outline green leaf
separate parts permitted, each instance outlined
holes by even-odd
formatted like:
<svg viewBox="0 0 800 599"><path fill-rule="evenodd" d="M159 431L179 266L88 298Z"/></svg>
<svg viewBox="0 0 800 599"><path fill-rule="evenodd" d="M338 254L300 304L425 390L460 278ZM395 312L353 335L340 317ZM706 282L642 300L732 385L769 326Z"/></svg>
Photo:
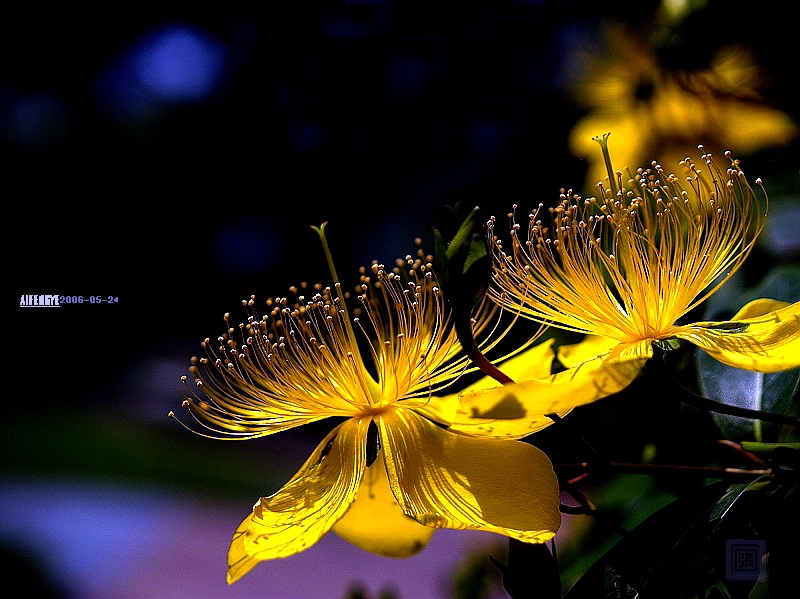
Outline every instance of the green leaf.
<svg viewBox="0 0 800 599"><path fill-rule="evenodd" d="M742 497L745 492L759 490L764 488L768 484L768 480L761 478L750 482L733 484L729 486L725 494L716 502L709 515L709 521L718 521L724 518L726 514L736 502Z"/></svg>
<svg viewBox="0 0 800 599"><path fill-rule="evenodd" d="M677 552L669 558L676 545L689 534L694 534L695 524L706 525L708 519L704 516L717 500L726 487L720 483L714 483L686 493L650 512L608 551L600 557L568 591L564 599L592 599L596 597L621 597L624 589L628 597L636 597L635 593L628 591L632 588L641 591L644 586L652 587L654 575L658 580L659 589L663 594L645 596L668 596L677 599L690 596L680 594L678 585L703 574L695 571L691 561L697 557L693 551ZM670 573L659 570L660 563L669 559L676 563L667 567L668 571L674 567L670 575L662 576Z"/></svg>
<svg viewBox="0 0 800 599"><path fill-rule="evenodd" d="M696 361L701 392L707 397L732 405L780 414L800 414L800 398L797 393L800 382L800 368L777 373L761 374L742 370L721 364L702 350L698 350ZM743 306L754 299L763 298L792 302L800 295L800 264L781 264L771 269L756 286L744 287L744 273L738 272L707 300L703 318L709 321L726 321ZM722 434L727 438L736 441L771 442L800 440L800 431L796 428L715 413L713 417ZM723 322L713 328L736 332L737 323Z"/></svg>
<svg viewBox="0 0 800 599"><path fill-rule="evenodd" d="M473 234L478 224L477 218L479 213L479 207L474 207L461 224L458 230L448 245L447 254L449 259L454 259L460 255L465 255L469 250Z"/></svg>
<svg viewBox="0 0 800 599"><path fill-rule="evenodd" d="M797 390L800 383L800 368L774 373L762 373L735 368L721 363L702 350L697 352L698 381L702 394L707 397L731 405L783 415L796 414L800 408L800 401L797 396ZM788 435L792 438L798 431L780 425L726 414L712 413L713 418L724 437L734 441L775 442Z"/></svg>
<svg viewBox="0 0 800 599"><path fill-rule="evenodd" d="M488 249L482 236L474 232L471 238L469 245L469 249L463 265L462 274L468 275L470 270L483 268L483 264L489 257Z"/></svg>
<svg viewBox="0 0 800 599"><path fill-rule="evenodd" d="M484 298L490 281L491 271L491 257L484 234L480 231L479 208L475 206L462 222L449 244L445 242L440 231L434 228L434 254L435 266L441 287L456 313L461 316L468 317L474 307Z"/></svg>

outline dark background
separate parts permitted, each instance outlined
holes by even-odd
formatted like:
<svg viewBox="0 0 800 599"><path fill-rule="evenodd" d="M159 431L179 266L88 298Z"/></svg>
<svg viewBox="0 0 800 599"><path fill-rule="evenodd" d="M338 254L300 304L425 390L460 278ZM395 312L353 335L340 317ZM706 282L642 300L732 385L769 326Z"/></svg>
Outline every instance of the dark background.
<svg viewBox="0 0 800 599"><path fill-rule="evenodd" d="M436 11L393 3L363 4L321 3L313 8L278 6L263 16L227 13L207 15L133 11L115 16L35 15L6 20L3 30L3 108L17 111L26 98L45 107L7 126L2 152L7 197L12 284L18 293L109 294L121 297L118 306L76 310L52 316L62 328L58 335L41 334L32 351L61 357L47 361L55 376L87 378L73 366L90 357L100 378L147 349L159 334L203 338L225 310L252 293L277 295L293 283L326 279L327 271L312 226L328 220L341 277L376 258L388 262L413 250L413 238L450 225L444 205L479 205L486 215L504 216L513 203L551 202L560 187L582 187L585 164L567 149L568 131L583 113L566 86L576 75L575 46L591 44L608 18L646 26L658 2L617 3L601 9L591 2L478 2ZM681 30L681 39L662 54L665 64L701 66L715 48L734 39L753 48L767 74L766 103L796 117L788 57L791 35L771 4L711 3ZM152 98L137 108L125 108L144 92L119 80L136 76L130 65L150 37L173 26L198 32L221 51L214 85L198 99ZM796 172L796 144L764 150L746 162L751 178ZM31 321L16 311L13 320L40 331L52 330L39 311ZM18 339L28 349L28 334Z"/></svg>
<svg viewBox="0 0 800 599"><path fill-rule="evenodd" d="M3 474L18 487L59 477L146 486L234 499L245 513L250 502L277 489L304 456L284 456L278 438L234 445L196 438L165 416L180 407L180 380L202 339L222 333L224 311L236 312L243 298L277 296L301 281L330 281L319 241L310 227L329 220L328 235L342 282L357 283L357 268L376 258L388 264L414 250L414 237L431 240L431 228L452 229L447 205L481 206L482 214L504 216L515 202L523 206L554 200L560 187L582 188L587 164L569 150L568 133L588 109L577 102L570 86L581 74L576 49L591 47L609 20L647 29L653 22L658 2L543 1L446 3L434 9L402 3L276 3L257 15L226 9L186 13L130 7L116 11L56 14L44 9L10 14L0 23L0 171L4 185L8 298ZM761 101L799 120L795 86L796 35L782 3L768 0L757 3L709 1L685 20L659 52L666 67L700 69L717 47L733 41L752 49L767 76ZM788 222L799 199L797 140L744 155L747 175L779 182ZM161 71L149 88L141 70L159 42L184 35L201 43L199 55L178 46L187 86L210 72L208 88L169 87L173 71ZM18 308L20 294L118 297L118 303L68 305L52 310ZM748 269L760 273L775 262L797 264L796 229L784 251L761 247Z"/></svg>

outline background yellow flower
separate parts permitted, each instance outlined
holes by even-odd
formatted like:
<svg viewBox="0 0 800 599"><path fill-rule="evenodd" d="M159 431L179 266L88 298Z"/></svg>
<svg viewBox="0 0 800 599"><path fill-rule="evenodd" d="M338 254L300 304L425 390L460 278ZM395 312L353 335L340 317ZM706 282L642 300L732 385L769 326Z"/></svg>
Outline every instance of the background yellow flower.
<svg viewBox="0 0 800 599"><path fill-rule="evenodd" d="M616 166L621 169L648 165L655 155L664 165L677 165L683 158L696 152L698 143L718 154L728 149L740 157L770 147L786 145L797 136L798 128L790 115L766 101L761 92L769 86L769 81L752 53L743 45L731 44L719 48L705 65L692 66L663 64L647 36L650 30L611 22L604 31L605 36L596 54L588 49L579 55L585 61L584 68L576 77L573 90L577 102L588 111L575 123L569 135L570 148L578 156L587 160L588 166L585 190L588 194L607 175L602 160L597 154L593 138L611 130L619 142L615 151Z"/></svg>

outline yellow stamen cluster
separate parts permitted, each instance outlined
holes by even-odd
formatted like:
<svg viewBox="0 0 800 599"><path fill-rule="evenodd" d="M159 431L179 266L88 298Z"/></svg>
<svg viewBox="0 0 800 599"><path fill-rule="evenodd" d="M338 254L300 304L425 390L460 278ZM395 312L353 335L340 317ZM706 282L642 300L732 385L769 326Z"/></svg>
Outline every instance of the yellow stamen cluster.
<svg viewBox="0 0 800 599"><path fill-rule="evenodd" d="M423 405L430 395L472 367L462 353L428 256L419 251L419 257L399 261L393 270L375 262L369 270L362 268L360 283L353 294L343 292L338 282L333 287L304 284L290 289L290 296L267 299L268 314L259 318L254 296L242 302L248 315L246 322L231 327L229 314L225 314L226 332L214 341L207 339L202 343L206 356L192 359L191 373L195 389L185 376L184 406L213 437L231 439L258 437L331 416L352 417L377 413L402 400L408 405ZM488 301L474 321L476 335L485 328L495 307ZM349 313L347 303L352 303L352 319Z"/></svg>
<svg viewBox="0 0 800 599"><path fill-rule="evenodd" d="M494 234L495 218L487 224L495 262L491 298L501 305L509 307L534 320L582 333L603 335L626 342L667 337L675 322L719 287L743 263L763 225L762 205L736 161L726 153L731 165L723 171L708 152L701 155L702 170L689 157L680 163L687 173L685 178L667 172L655 161L650 169L639 169L624 180L622 172L612 170L606 138L598 139L603 147L609 178L599 185L599 197L582 198L571 191L562 190L558 205L549 209L549 225L542 223L542 203L529 216L527 239L521 239L514 212L510 214L512 254L505 253L501 240Z"/></svg>

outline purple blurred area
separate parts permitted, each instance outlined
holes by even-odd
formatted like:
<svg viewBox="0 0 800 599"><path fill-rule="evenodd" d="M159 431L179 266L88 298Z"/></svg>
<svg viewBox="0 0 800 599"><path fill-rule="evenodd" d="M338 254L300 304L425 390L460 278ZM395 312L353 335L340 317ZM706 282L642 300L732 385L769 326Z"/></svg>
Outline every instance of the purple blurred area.
<svg viewBox="0 0 800 599"><path fill-rule="evenodd" d="M239 599L271 597L283 599L323 599L347 596L348 592L361 591L369 598L388 591L398 598L443 599L453 596L454 574L461 562L480 552L502 553L497 534L438 530L429 546L420 554L404 560L380 557L360 550L331 533L309 549L293 557L260 564L244 578L229 587L225 581L225 558L231 533L250 508L210 497L187 496L159 489L137 488L77 480L5 480L0 495L2 546L22 556L37 555L39 574L64 599L215 599L223 596ZM487 598L504 596L498 587Z"/></svg>

